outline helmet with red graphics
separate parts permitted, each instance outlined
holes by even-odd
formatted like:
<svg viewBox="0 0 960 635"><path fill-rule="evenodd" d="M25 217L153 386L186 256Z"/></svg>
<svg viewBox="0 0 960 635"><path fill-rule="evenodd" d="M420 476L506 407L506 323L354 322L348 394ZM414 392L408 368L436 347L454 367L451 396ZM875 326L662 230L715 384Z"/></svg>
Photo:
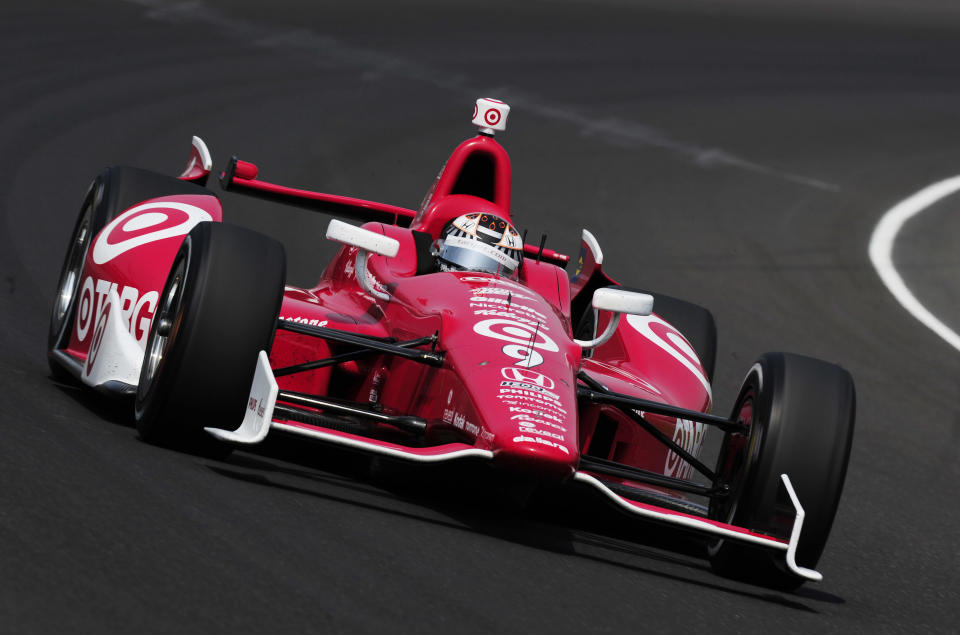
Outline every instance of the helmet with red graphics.
<svg viewBox="0 0 960 635"><path fill-rule="evenodd" d="M520 235L512 225L501 217L492 214L476 212L461 215L447 224L438 243L436 253L441 271L467 271L493 273L507 277L514 277L518 274L523 258L523 244Z"/></svg>

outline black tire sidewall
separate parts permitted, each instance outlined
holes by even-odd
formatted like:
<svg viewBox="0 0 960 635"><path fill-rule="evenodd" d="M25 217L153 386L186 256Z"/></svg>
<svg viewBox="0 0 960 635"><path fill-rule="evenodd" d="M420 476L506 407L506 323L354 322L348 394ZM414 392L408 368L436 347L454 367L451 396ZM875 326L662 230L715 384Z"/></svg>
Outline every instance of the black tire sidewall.
<svg viewBox="0 0 960 635"><path fill-rule="evenodd" d="M137 427L145 440L185 447L201 438L203 427L237 428L241 423L258 355L262 349L269 352L283 295L285 268L283 247L273 240L244 228L216 223L200 223L187 235L181 248L190 254L184 279L182 320L169 342L163 361L143 401L137 400ZM147 346L148 355L158 322L155 316Z"/></svg>
<svg viewBox="0 0 960 635"><path fill-rule="evenodd" d="M736 510L732 518L715 518L759 532L786 537L793 523L794 509L781 484L781 473L788 475L806 514L796 556L798 565L813 568L819 560L829 535L842 491L852 440L855 411L855 393L852 379L847 371L833 364L803 356L784 353L769 353L762 356L746 378L732 416L737 417L745 392L755 390L753 423L754 453L745 460L742 484L731 493L736 499ZM727 541L720 541L711 548L711 565L723 574L785 589L797 587L803 580L785 569L782 556ZM718 461L718 469L725 459L726 437Z"/></svg>

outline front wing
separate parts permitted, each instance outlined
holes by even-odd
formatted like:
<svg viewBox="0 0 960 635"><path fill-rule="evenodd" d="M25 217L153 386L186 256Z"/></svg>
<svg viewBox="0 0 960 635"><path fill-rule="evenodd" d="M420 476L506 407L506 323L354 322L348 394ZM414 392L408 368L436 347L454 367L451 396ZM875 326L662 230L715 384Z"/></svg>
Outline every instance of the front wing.
<svg viewBox="0 0 960 635"><path fill-rule="evenodd" d="M238 429L231 431L215 428L206 428L207 432L221 440L241 444L255 444L263 441L272 429L397 459L423 463L432 463L462 459L469 457L490 460L494 458L493 452L461 443L452 443L428 447L410 447L304 423L289 421L274 421L273 416L279 392L266 352L260 351L244 420ZM621 510L647 520L676 527L725 540L732 540L759 547L784 552L786 565L791 572L806 580L820 581L823 577L819 572L797 565L796 553L805 514L787 474L781 474L781 482L794 507L795 517L789 541L751 531L745 528L650 504L629 499L619 495L594 476L582 471L576 471L573 476L573 482L598 490Z"/></svg>

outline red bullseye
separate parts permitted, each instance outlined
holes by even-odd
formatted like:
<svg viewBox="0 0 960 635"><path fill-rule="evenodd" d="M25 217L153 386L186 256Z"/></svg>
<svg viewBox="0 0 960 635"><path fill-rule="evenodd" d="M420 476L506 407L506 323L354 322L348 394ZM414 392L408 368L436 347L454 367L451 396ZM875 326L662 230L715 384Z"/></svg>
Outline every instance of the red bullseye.
<svg viewBox="0 0 960 635"><path fill-rule="evenodd" d="M487 110L484 116L486 123L490 125L496 125L500 121L501 117L500 112L496 109L492 108Z"/></svg>
<svg viewBox="0 0 960 635"><path fill-rule="evenodd" d="M88 277L84 282L81 291L76 326L77 324L77 339L82 342L87 336L91 327L94 316L94 287L92 278Z"/></svg>

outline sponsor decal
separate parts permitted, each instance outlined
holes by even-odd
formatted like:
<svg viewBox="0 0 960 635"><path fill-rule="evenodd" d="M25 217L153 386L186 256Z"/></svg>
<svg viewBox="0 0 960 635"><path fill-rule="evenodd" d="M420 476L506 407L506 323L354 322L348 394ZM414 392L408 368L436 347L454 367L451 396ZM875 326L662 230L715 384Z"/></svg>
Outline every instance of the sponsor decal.
<svg viewBox="0 0 960 635"><path fill-rule="evenodd" d="M545 412L545 411L532 408L510 406L507 410L511 413L518 414L516 413L523 414L534 415L544 419L551 420L563 424L564 419L553 414Z"/></svg>
<svg viewBox="0 0 960 635"><path fill-rule="evenodd" d="M559 348L555 341L540 328L535 328L513 319L499 318L480 320L474 326L474 331L482 336L510 342L501 349L506 356L519 360L516 364L529 367L543 364L543 357L536 349L552 352L558 352Z"/></svg>
<svg viewBox="0 0 960 635"><path fill-rule="evenodd" d="M137 288L130 286L119 288L117 283L93 278L89 275L82 284L78 309L77 324L77 337L80 342L84 341L89 334L94 318L102 312L111 291L116 291L120 299L119 313L126 329L136 338L141 347L145 347L151 323L159 298L159 291L150 291L142 295Z"/></svg>
<svg viewBox="0 0 960 635"><path fill-rule="evenodd" d="M526 391L527 392L533 392L543 396L551 398L555 400L559 400L559 395L534 384L530 384L525 382L511 381L501 381L500 386L503 388L509 388Z"/></svg>
<svg viewBox="0 0 960 635"><path fill-rule="evenodd" d="M516 344L505 345L501 350L507 356L518 360L515 364L526 367L534 367L543 364L544 360L543 356L532 348Z"/></svg>
<svg viewBox="0 0 960 635"><path fill-rule="evenodd" d="M499 297L474 296L469 299L469 308L473 309L475 315L501 314L499 312L517 320L531 320L535 322L543 323L546 319L545 315L535 309L523 305L516 302L514 297L503 298Z"/></svg>
<svg viewBox="0 0 960 635"><path fill-rule="evenodd" d="M520 421L520 425L528 425L545 426L560 430L562 432L566 432L566 428L559 424L543 420L533 416L523 414L511 416L511 420L516 420Z"/></svg>
<svg viewBox="0 0 960 635"><path fill-rule="evenodd" d="M524 293L530 292L527 288L519 284L507 279L493 276L459 275L459 279L464 281L482 284L487 287L498 287L505 288L512 292L515 290Z"/></svg>
<svg viewBox="0 0 960 635"><path fill-rule="evenodd" d="M443 421L452 425L456 428L464 431L475 437L480 434L480 428L476 425L468 420L463 414L458 412L454 409L448 409L443 410Z"/></svg>
<svg viewBox="0 0 960 635"><path fill-rule="evenodd" d="M92 259L96 264L101 265L134 248L169 238L186 235L197 223L214 220L208 212L194 205L178 202L160 202L144 203L122 213L107 225L94 242L92 252Z"/></svg>
<svg viewBox="0 0 960 635"><path fill-rule="evenodd" d="M564 444L566 429L562 424L566 421L567 412L559 395L552 391L556 386L555 380L532 368L544 363L544 353L557 353L561 349L550 335L547 316L538 310L522 303L534 299L527 289L501 279L473 276L461 276L461 280L475 281L486 286L474 288L468 305L475 316L482 318L474 324L474 332L481 336L505 342L501 349L504 355L517 361L513 365L500 367L501 378L496 397L506 407L517 427L517 433L512 442L542 445L558 449L567 455L571 452Z"/></svg>
<svg viewBox="0 0 960 635"><path fill-rule="evenodd" d="M280 315L279 319L282 320L295 323L321 327L327 326L329 320L321 320L314 318L307 318L299 316L293 317Z"/></svg>
<svg viewBox="0 0 960 635"><path fill-rule="evenodd" d="M534 299L522 292L527 290L519 286L520 292L514 291L515 286L500 279L493 279L493 285L488 278L476 278L486 283L486 287L473 289L473 294L468 305L475 316L487 318L476 323L473 328L478 334L508 342L501 350L508 357L518 360L514 365L529 368L541 365L544 361L543 354L539 351L558 352L560 348L548 334L547 316L534 308L524 305L520 301ZM471 277L461 277L461 279L474 279Z"/></svg>
<svg viewBox="0 0 960 635"><path fill-rule="evenodd" d="M376 404L379 400L383 385L386 379L387 370L381 366L374 374L371 380L371 387L368 396L368 402L371 404Z"/></svg>
<svg viewBox="0 0 960 635"><path fill-rule="evenodd" d="M536 404L559 412L566 413L559 400L552 400L544 395L511 389L506 389L500 388L497 398L503 400L516 400L532 402Z"/></svg>
<svg viewBox="0 0 960 635"><path fill-rule="evenodd" d="M564 435L549 431L542 430L532 427L520 425L518 430L522 433L529 434L556 439L562 441L565 439Z"/></svg>
<svg viewBox="0 0 960 635"><path fill-rule="evenodd" d="M501 374L504 379L532 384L552 391L555 387L555 382L549 377L535 370L520 368L513 366L508 366L501 369Z"/></svg>
<svg viewBox="0 0 960 635"><path fill-rule="evenodd" d="M490 295L509 296L513 300L533 300L532 296L521 294L506 288L492 287L483 287L479 288L473 289L472 293L476 295ZM475 301L480 301L480 299L476 299Z"/></svg>
<svg viewBox="0 0 960 635"><path fill-rule="evenodd" d="M706 425L682 419L677 419L672 440L686 451L694 456L698 456L704 440L706 429ZM688 480L693 476L693 467L671 450L667 456L665 466L665 475Z"/></svg>
<svg viewBox="0 0 960 635"><path fill-rule="evenodd" d="M358 274L363 276L363 281L358 280L362 287L365 283L367 289L371 289L378 293L382 294L386 292L386 287L370 270L367 261L361 261L362 254L359 250L356 257L356 270Z"/></svg>
<svg viewBox="0 0 960 635"><path fill-rule="evenodd" d="M249 397L248 402L248 410L252 411L258 418L263 419L265 414L265 410L264 401L262 398L258 400L256 397Z"/></svg>
<svg viewBox="0 0 960 635"><path fill-rule="evenodd" d="M521 435L513 438L513 443L529 443L533 444L544 445L555 448L566 454L569 454L569 450L562 444L538 436L536 437Z"/></svg>

